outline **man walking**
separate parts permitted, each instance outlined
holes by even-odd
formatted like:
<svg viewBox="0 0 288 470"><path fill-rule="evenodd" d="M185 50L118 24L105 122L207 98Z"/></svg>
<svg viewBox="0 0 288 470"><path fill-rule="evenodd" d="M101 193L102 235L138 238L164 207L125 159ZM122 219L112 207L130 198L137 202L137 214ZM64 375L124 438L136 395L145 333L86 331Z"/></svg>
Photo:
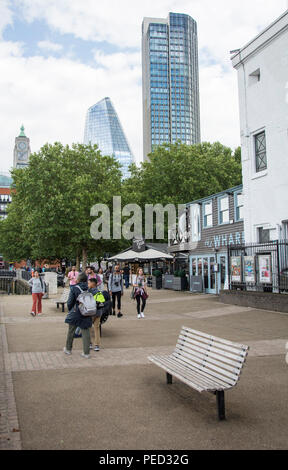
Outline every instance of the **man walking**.
<svg viewBox="0 0 288 470"><path fill-rule="evenodd" d="M115 315L116 300L117 298L117 306L118 312L117 317L119 318L123 316L121 312L121 298L123 295L123 278L121 273L120 272L120 266L116 264L114 271L109 275L108 289L112 298L112 305L113 313L111 314Z"/></svg>
<svg viewBox="0 0 288 470"><path fill-rule="evenodd" d="M123 270L123 276L125 284L126 289L130 288L129 287L130 271L129 265L127 264L126 264Z"/></svg>

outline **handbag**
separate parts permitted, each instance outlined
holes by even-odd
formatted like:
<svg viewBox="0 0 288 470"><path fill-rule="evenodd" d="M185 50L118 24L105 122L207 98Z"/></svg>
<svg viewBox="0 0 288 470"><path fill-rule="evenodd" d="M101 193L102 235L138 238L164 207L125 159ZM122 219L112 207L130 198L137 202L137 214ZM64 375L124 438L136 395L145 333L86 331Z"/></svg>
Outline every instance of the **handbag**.
<svg viewBox="0 0 288 470"><path fill-rule="evenodd" d="M135 287L133 287L131 293L131 299L134 300L135 300Z"/></svg>
<svg viewBox="0 0 288 470"><path fill-rule="evenodd" d="M74 338L80 338L82 337L81 328L79 327L77 327L74 334Z"/></svg>
<svg viewBox="0 0 288 470"><path fill-rule="evenodd" d="M142 296L142 297L145 301L149 296L145 291L143 291Z"/></svg>

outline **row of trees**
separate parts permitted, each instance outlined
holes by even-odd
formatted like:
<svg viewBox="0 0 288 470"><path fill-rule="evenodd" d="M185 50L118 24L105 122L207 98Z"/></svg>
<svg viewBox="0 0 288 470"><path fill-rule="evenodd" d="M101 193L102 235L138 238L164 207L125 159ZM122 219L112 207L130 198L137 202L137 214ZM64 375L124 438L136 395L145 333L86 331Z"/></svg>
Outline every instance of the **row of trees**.
<svg viewBox="0 0 288 470"><path fill-rule="evenodd" d="M122 181L120 164L112 157L102 156L96 146L75 144L71 147L56 143L43 146L39 152L31 155L29 167L24 170L14 168L12 175L14 181L12 202L10 206L7 219L0 222L0 251L6 259L18 261L25 259L60 259L65 258L81 260L85 266L88 260L102 257L104 253L115 253L130 245L126 240L95 240L91 237L90 228L95 217L91 217L91 208L96 204L106 204L110 210L112 226L113 196L121 196L123 205L134 203L144 209L145 204L183 204L223 190L241 183L241 156L239 148L235 152L219 143L211 144L207 143L191 146L181 144L165 145L158 147L146 162L139 167L131 165L131 177Z"/></svg>

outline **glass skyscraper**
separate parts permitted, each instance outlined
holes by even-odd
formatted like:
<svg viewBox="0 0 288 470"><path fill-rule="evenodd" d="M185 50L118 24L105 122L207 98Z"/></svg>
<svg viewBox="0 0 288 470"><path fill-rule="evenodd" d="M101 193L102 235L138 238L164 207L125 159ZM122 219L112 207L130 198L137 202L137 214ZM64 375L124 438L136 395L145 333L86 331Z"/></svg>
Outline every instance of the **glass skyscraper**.
<svg viewBox="0 0 288 470"><path fill-rule="evenodd" d="M189 15L170 13L168 19L162 19L144 18L142 29L142 58L143 80L143 120L144 142L144 160L154 147L163 143L173 143L179 140L184 143L189 144L199 143L201 139L200 130L199 76L198 63L198 50L197 23Z"/></svg>
<svg viewBox="0 0 288 470"><path fill-rule="evenodd" d="M102 154L102 155L113 156L122 166L123 179L129 177L129 165L134 162L134 158L126 138L118 116L110 99L106 97L95 105L88 109L86 120L84 140L84 144L97 144Z"/></svg>

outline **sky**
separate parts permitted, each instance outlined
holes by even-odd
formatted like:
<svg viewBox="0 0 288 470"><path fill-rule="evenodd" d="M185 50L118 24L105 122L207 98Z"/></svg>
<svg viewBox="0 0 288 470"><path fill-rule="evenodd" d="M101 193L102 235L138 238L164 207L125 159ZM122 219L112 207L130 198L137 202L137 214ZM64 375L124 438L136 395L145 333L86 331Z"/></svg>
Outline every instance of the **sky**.
<svg viewBox="0 0 288 470"><path fill-rule="evenodd" d="M142 2L131 0L13 0L0 0L0 171L7 171L12 167L15 138L20 132L20 127L24 123L26 135L30 138L32 152L36 152L46 143L62 142L70 145L74 142L83 142L86 111L91 106L106 97L110 97L119 116L137 163L143 159L142 122L141 24L144 17L167 18L169 12L190 14L198 23L200 85L201 141L218 141L235 149L240 142L237 72L233 69L230 58L230 51L244 46L287 9L287 0L240 0L146 0Z"/></svg>

